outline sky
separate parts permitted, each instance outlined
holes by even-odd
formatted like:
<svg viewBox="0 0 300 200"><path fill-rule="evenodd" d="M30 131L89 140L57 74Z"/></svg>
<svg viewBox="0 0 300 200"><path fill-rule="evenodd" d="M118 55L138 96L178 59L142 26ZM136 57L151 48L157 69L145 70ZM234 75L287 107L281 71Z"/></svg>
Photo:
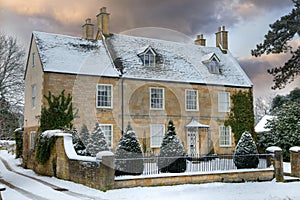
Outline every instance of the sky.
<svg viewBox="0 0 300 200"><path fill-rule="evenodd" d="M275 91L271 89L273 77L267 73L267 69L281 65L289 59L289 55L270 55L257 58L251 56L251 49L255 48L256 44L261 43L271 24L284 15L288 14L294 6L291 0L149 0L62 0L0 0L0 31L16 37L21 45L28 51L32 31L39 31L63 34L74 36L81 36L81 27L84 23L86 18L91 18L93 23L96 23L96 17L101 7L105 6L110 14L110 31L113 33L118 33L158 38L181 42L192 43L197 34L203 34L207 41L207 46L215 46L215 33L219 26L225 26L229 33L229 49L238 60L241 65L254 84L254 93L255 97L285 94L294 88L300 85L300 78L290 84L284 89ZM291 43L292 46L300 46L300 38L295 38Z"/></svg>

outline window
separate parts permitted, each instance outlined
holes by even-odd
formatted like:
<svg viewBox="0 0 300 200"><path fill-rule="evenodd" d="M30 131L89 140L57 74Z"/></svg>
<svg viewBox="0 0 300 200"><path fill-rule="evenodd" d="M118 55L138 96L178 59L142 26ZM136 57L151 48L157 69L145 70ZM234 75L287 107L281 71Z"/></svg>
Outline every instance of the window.
<svg viewBox="0 0 300 200"><path fill-rule="evenodd" d="M109 148L112 148L113 146L113 125L101 124L100 123L100 127L104 134L106 141L107 144Z"/></svg>
<svg viewBox="0 0 300 200"><path fill-rule="evenodd" d="M32 55L32 67L36 66L35 65L35 52L33 52Z"/></svg>
<svg viewBox="0 0 300 200"><path fill-rule="evenodd" d="M218 111L221 112L229 112L230 110L230 93L228 92L219 92L218 95Z"/></svg>
<svg viewBox="0 0 300 200"><path fill-rule="evenodd" d="M150 129L151 138L150 143L150 147L153 148L159 148L161 145L163 138L165 130L165 128L164 124L151 124Z"/></svg>
<svg viewBox="0 0 300 200"><path fill-rule="evenodd" d="M142 60L144 66L154 66L156 61L155 58L156 54L155 53L152 49L151 47L148 47L145 51L139 54L140 59Z"/></svg>
<svg viewBox="0 0 300 200"><path fill-rule="evenodd" d="M185 93L186 96L185 99L186 110L189 111L197 111L198 109L198 91L196 90L186 90Z"/></svg>
<svg viewBox="0 0 300 200"><path fill-rule="evenodd" d="M209 67L210 73L217 74L221 73L220 72L219 62L215 59L217 58L213 58L209 64Z"/></svg>
<svg viewBox="0 0 300 200"><path fill-rule="evenodd" d="M103 84L99 84L98 86L97 84L97 108L112 108L112 100L113 96L112 85Z"/></svg>
<svg viewBox="0 0 300 200"><path fill-rule="evenodd" d="M32 131L30 133L30 150L33 150L35 145L35 133L36 132Z"/></svg>
<svg viewBox="0 0 300 200"><path fill-rule="evenodd" d="M220 138L219 139L219 143L221 147L230 147L231 145L231 128L228 126L220 126L219 129L219 134Z"/></svg>
<svg viewBox="0 0 300 200"><path fill-rule="evenodd" d="M150 108L154 110L163 110L164 108L164 88L150 88Z"/></svg>
<svg viewBox="0 0 300 200"><path fill-rule="evenodd" d="M36 106L36 85L32 85L32 108L35 108Z"/></svg>

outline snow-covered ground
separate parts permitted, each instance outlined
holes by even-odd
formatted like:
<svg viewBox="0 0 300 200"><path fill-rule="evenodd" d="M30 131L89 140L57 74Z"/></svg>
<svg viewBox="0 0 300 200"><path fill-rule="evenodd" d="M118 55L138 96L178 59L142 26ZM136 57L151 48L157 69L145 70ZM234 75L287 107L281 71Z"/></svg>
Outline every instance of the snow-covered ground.
<svg viewBox="0 0 300 200"><path fill-rule="evenodd" d="M45 177L37 175L32 170L26 170L18 166L21 160L16 160L12 155L2 150L0 153L0 171L2 179L0 179L2 183L9 183L13 189L7 186L5 191L2 194L4 200L8 200L49 199L70 200L74 199L117 200L163 200L167 199L178 200L194 199L231 200L296 200L300 199L300 182L286 183L276 183L275 181L267 182L256 182L229 184L230 183L221 183L186 185L155 187L140 187L125 189L112 190L105 192L99 191L82 185L67 181L60 180L52 177ZM62 191L54 190L53 188L67 189L69 191Z"/></svg>

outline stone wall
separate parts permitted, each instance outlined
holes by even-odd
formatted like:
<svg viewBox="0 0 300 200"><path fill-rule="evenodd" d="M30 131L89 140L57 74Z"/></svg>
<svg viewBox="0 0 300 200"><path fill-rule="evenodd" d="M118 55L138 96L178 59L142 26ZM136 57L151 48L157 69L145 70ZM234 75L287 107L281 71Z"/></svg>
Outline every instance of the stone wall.
<svg viewBox="0 0 300 200"><path fill-rule="evenodd" d="M184 184L195 184L210 183L217 182L236 183L254 181L271 181L274 177L274 171L271 167L271 169L261 170L237 171L231 172L217 173L193 175L178 175L162 177L157 177L153 178L149 177L127 179L119 180L121 179L115 181L115 189L120 188L144 186L164 186Z"/></svg>

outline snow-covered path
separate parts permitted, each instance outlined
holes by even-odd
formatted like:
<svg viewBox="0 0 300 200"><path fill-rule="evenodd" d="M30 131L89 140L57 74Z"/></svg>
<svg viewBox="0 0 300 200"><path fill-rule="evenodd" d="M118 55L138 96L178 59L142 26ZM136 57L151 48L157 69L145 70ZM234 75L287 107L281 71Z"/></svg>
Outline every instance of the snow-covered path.
<svg viewBox="0 0 300 200"><path fill-rule="evenodd" d="M141 187L113 190L104 192L90 188L80 184L62 180L52 177L46 177L37 175L31 170L27 170L17 166L21 161L15 160L12 155L7 153L7 151L0 151L0 174L5 182L13 188L6 186L6 190L2 194L4 200L30 200L35 199L40 200L48 199L52 200L79 199L85 200L89 199L102 200L163 200L167 199L178 200L184 200L188 199L193 200L199 199L214 200L300 200L300 182L287 183L265 182L231 183L222 183L200 184L190 185L192 184L174 186L154 187ZM69 191L57 191L52 188L64 188ZM8 166L4 166L6 161Z"/></svg>

